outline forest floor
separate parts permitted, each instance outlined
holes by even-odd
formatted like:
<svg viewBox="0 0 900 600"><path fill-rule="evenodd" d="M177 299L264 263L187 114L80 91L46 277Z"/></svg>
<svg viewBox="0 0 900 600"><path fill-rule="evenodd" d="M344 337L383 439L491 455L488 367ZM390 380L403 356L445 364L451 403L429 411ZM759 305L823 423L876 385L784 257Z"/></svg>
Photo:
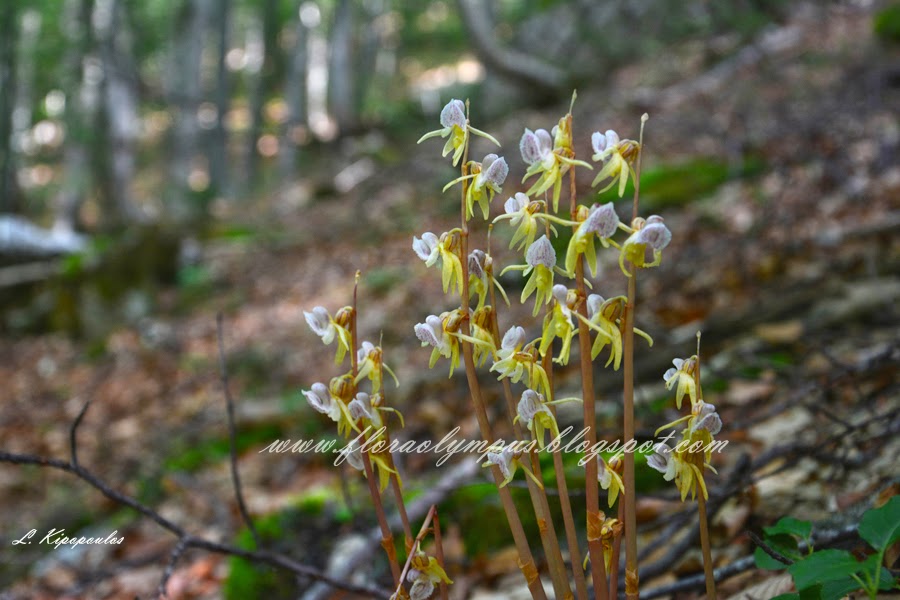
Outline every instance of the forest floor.
<svg viewBox="0 0 900 600"><path fill-rule="evenodd" d="M873 38L870 13L858 8L804 10L745 49L733 48L711 69L706 44L689 45L605 77L601 85L579 91L574 113L577 154L588 157L590 132L611 128L635 138L641 113L649 112L643 186L646 211L662 214L674 237L659 268L640 273L637 324L655 338L653 349L637 348L639 430L648 433L674 416L662 407L662 376L672 358L692 355L697 330L703 331L704 389L723 417L729 448L714 460L720 476L711 478L711 493L722 498L714 519L713 544L719 566L753 553L748 533L789 514L828 530L852 524L879 493L900 485L897 366L900 361L900 149L898 48ZM344 143L320 173L247 206L225 206L221 219L251 234L210 240L201 247L204 287L189 309L178 308L180 289L164 290L154 316L116 327L99 352L87 342L51 334L0 340L0 378L6 389L0 413L0 445L4 451L68 458L70 424L88 399L92 403L78 431L79 460L116 488L135 496L193 532L229 542L241 527L227 465L225 405L217 368L216 313L224 312L225 343L242 447L239 464L251 514L270 515L317 491L329 498L340 495L338 472L321 457L259 454L274 439L321 436L324 423L306 405L299 390L336 375L331 352L307 329L302 312L320 304L333 311L351 300L355 271L360 269L360 338L383 341L386 360L402 382L389 401L406 415L408 439L438 439L459 423L466 438L477 438L461 373L448 380L444 362L430 372L412 325L449 307L434 272L426 269L410 250L412 235L453 228L459 209L453 193L439 194L454 172L439 156L439 142L394 141L388 130ZM62 472L0 466L0 599L153 597L174 538ZM679 545L691 515L668 488L648 492L640 507L642 547L651 548L641 565L652 567L642 584L649 589L698 570L698 554ZM510 597L519 577L505 547L494 547L489 558L462 551L468 534L448 513L448 555L458 597ZM474 123L502 141L512 171L501 198L523 190L517 144L523 128L551 127L566 110L567 102L546 109L515 112L486 127L472 107ZM220 598L230 562L221 556L191 551L178 563L169 587L172 598ZM338 522L310 524L284 543L300 559L321 566L338 533L369 530L375 522L364 512ZM12 538L54 527L80 532L118 530L128 543L67 551L11 546ZM613 438L619 421L620 374L597 369L601 431ZM750 570L722 583L722 598L759 584L770 586L749 597L770 597L791 584L775 574ZM442 476L427 457L404 464L408 490L423 489ZM601 295L623 294L626 285L611 255L602 255ZM503 244L507 226L498 225L493 245L497 264L520 262ZM578 389L577 362L555 373L561 389ZM501 313L501 329L528 320L528 308ZM521 285L513 276L504 278L512 298ZM593 174L583 172L578 187L587 191ZM475 230L476 245L484 242L484 230ZM478 141L475 156L489 148ZM671 543L658 547L661 532Z"/></svg>

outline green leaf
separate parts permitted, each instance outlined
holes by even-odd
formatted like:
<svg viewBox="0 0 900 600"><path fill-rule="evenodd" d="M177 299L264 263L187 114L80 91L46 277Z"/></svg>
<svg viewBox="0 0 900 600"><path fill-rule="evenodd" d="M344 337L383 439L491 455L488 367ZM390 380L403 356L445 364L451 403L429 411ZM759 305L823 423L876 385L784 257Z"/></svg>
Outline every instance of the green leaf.
<svg viewBox="0 0 900 600"><path fill-rule="evenodd" d="M900 496L893 496L886 504L879 508L867 511L863 516L859 525L859 535L876 550L881 551L900 539Z"/></svg>
<svg viewBox="0 0 900 600"><path fill-rule="evenodd" d="M821 596L822 600L840 600L846 597L850 592L857 591L861 589L858 582L848 577L849 578L832 581L822 584Z"/></svg>
<svg viewBox="0 0 900 600"><path fill-rule="evenodd" d="M886 591L895 589L899 587L897 581L888 569L881 567L881 576L879 584L879 591Z"/></svg>
<svg viewBox="0 0 900 600"><path fill-rule="evenodd" d="M765 533L772 536L780 534L784 534L796 536L805 539L809 537L812 530L812 522L799 520L792 517L783 517L773 526L764 528Z"/></svg>
<svg viewBox="0 0 900 600"><path fill-rule="evenodd" d="M799 594L795 593L785 593L787 594L782 594L775 597L770 600L800 600Z"/></svg>
<svg viewBox="0 0 900 600"><path fill-rule="evenodd" d="M813 586L802 589L799 592L799 600L823 600L822 591L823 584L818 583Z"/></svg>
<svg viewBox="0 0 900 600"><path fill-rule="evenodd" d="M788 572L793 576L795 584L799 591L817 584L844 579L858 572L862 566L849 552L834 549L818 551L801 561L794 564L788 568Z"/></svg>

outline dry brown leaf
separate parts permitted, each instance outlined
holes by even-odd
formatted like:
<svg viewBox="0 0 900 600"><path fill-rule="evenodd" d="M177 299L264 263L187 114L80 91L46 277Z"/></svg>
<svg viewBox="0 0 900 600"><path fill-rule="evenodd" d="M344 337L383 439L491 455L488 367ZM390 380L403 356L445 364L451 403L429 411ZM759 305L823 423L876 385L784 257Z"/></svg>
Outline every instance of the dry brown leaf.
<svg viewBox="0 0 900 600"><path fill-rule="evenodd" d="M726 600L767 600L781 594L789 592L793 589L793 581L790 574L784 573L761 582L746 589L737 594L731 596Z"/></svg>

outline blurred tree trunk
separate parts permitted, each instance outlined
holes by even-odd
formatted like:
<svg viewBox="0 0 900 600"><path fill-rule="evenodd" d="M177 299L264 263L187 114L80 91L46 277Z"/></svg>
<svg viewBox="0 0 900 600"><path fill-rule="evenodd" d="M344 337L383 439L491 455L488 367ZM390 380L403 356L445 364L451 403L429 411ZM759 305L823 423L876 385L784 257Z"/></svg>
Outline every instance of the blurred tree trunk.
<svg viewBox="0 0 900 600"><path fill-rule="evenodd" d="M540 93L554 95L558 94L566 88L568 76L564 71L536 57L503 47L496 43L493 31L493 23L484 0L457 0L461 17L479 59L486 67L511 80L519 83L524 87L536 88Z"/></svg>
<svg viewBox="0 0 900 600"><path fill-rule="evenodd" d="M357 126L358 118L354 88L353 56L354 36L354 8L352 0L338 0L331 31L329 72L328 77L329 87L328 96L331 113L335 120L340 133L351 131Z"/></svg>
<svg viewBox="0 0 900 600"><path fill-rule="evenodd" d="M190 179L197 153L200 129L198 119L198 109L202 99L201 65L206 27L212 7L209 0L184 0L176 14L174 37L171 56L171 76L167 82L170 104L174 106L174 126L172 130L167 207L176 220L184 220L198 216L203 210L198 194L193 191Z"/></svg>
<svg viewBox="0 0 900 600"><path fill-rule="evenodd" d="M19 0L1 0L0 5L0 213L16 212L20 205L20 193L17 183L15 152L13 137L13 114L15 103L17 84L16 70L17 57Z"/></svg>
<svg viewBox="0 0 900 600"><path fill-rule="evenodd" d="M307 28L299 17L296 23L293 44L289 51L288 69L285 80L285 99L287 106L288 114L282 130L281 140L279 146L279 174L281 180L291 179L296 163L299 143L301 139L302 130L307 124L307 82L308 69Z"/></svg>
<svg viewBox="0 0 900 600"><path fill-rule="evenodd" d="M229 47L232 4L231 0L218 0L217 13L215 23L217 38L217 69L215 95L216 115L216 121L211 137L208 154L211 184L213 192L220 196L229 197L231 193L228 163L228 136L226 128L226 120L230 107L230 83L226 60Z"/></svg>
<svg viewBox="0 0 900 600"><path fill-rule="evenodd" d="M65 18L63 27L68 46L65 63L63 89L66 99L64 118L66 133L65 145L63 153L63 178L56 204L56 228L64 230L73 231L79 227L78 213L88 193L90 184L89 153L88 142L90 134L88 123L96 112L99 94L96 78L89 78L87 62L93 47L91 20L93 9L93 0L67 0L64 9Z"/></svg>
<svg viewBox="0 0 900 600"><path fill-rule="evenodd" d="M383 44L383 27L378 26L378 20L387 8L385 0L373 0L363 4L366 25L361 32L361 51L357 53L355 69L356 79L355 95L353 99L355 115L363 115L366 98L375 75L378 54Z"/></svg>
<svg viewBox="0 0 900 600"><path fill-rule="evenodd" d="M104 74L103 87L103 120L108 150L105 168L106 180L102 182L105 192L102 196L106 225L111 226L141 220L141 214L133 202L131 187L135 172L135 146L140 133L140 123L138 119L138 107L136 66L133 55L133 41L126 13L126 3L121 0L100 0L101 12L95 19Z"/></svg>
<svg viewBox="0 0 900 600"><path fill-rule="evenodd" d="M245 172L247 189L251 189L258 180L259 156L257 143L264 130L264 106L268 94L273 92L275 77L277 71L278 39L279 29L278 0L262 0L262 42L256 51L261 51L262 56L258 58L258 71L250 86L250 128L245 150Z"/></svg>

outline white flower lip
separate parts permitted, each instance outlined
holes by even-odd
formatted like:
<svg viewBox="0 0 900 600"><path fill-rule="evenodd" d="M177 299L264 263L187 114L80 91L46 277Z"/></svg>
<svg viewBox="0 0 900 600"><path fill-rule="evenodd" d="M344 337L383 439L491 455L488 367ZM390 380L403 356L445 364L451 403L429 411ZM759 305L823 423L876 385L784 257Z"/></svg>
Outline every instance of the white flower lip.
<svg viewBox="0 0 900 600"><path fill-rule="evenodd" d="M530 201L526 195L518 191L513 197L508 198L504 204L504 209L506 214L514 214L522 210L527 207Z"/></svg>
<svg viewBox="0 0 900 600"><path fill-rule="evenodd" d="M653 469L665 474L669 469L669 463L671 459L671 449L665 443L660 443L654 446L653 453L647 457L647 464Z"/></svg>
<svg viewBox="0 0 900 600"><path fill-rule="evenodd" d="M479 249L476 249L469 253L468 262L468 267L469 273L479 279L483 279L485 274L484 268L486 257L485 252Z"/></svg>
<svg viewBox="0 0 900 600"><path fill-rule="evenodd" d="M520 141L520 152L524 162L530 166L544 159L548 154L552 153L553 145L551 136L545 129L539 129L534 132L526 128L524 133Z"/></svg>
<svg viewBox="0 0 900 600"><path fill-rule="evenodd" d="M509 169L505 159L495 154L488 154L482 161L483 172L482 173L485 180L492 185L499 188L505 181L508 175Z"/></svg>
<svg viewBox="0 0 900 600"><path fill-rule="evenodd" d="M565 308L567 307L567 300L568 290L563 284L557 284L552 287L552 293L554 297L560 305Z"/></svg>
<svg viewBox="0 0 900 600"><path fill-rule="evenodd" d="M612 202L602 205L594 205L584 223L585 231L595 233L602 238L610 238L616 231L620 221Z"/></svg>
<svg viewBox="0 0 900 600"><path fill-rule="evenodd" d="M464 130L466 126L465 105L461 100L455 99L451 99L443 108L440 115L440 122L442 126L448 128L455 125Z"/></svg>
<svg viewBox="0 0 900 600"><path fill-rule="evenodd" d="M417 337L423 344L427 344L437 349L443 351L445 345L443 331L443 325L441 319L435 315L431 315L426 318L425 323L416 324L414 328Z"/></svg>
<svg viewBox="0 0 900 600"><path fill-rule="evenodd" d="M421 239L414 236L412 247L418 257L424 261L428 262L436 258L438 251L439 239L433 232L424 232Z"/></svg>
<svg viewBox="0 0 900 600"><path fill-rule="evenodd" d="M327 387L321 383L314 383L309 390L302 391L311 407L319 413L328 415L333 420L337 421L340 417L340 408L335 400L331 395Z"/></svg>
<svg viewBox="0 0 900 600"><path fill-rule="evenodd" d="M671 242L672 235L661 219L652 221L648 219L647 224L637 233L636 242L646 244L655 250L662 250Z"/></svg>
<svg viewBox="0 0 900 600"><path fill-rule="evenodd" d="M526 261L532 268L541 265L551 270L556 264L556 254L551 243L545 234L543 236L531 244L526 252Z"/></svg>
<svg viewBox="0 0 900 600"><path fill-rule="evenodd" d="M590 294L587 299L588 316L591 318L599 312L605 299L601 295L597 294Z"/></svg>
<svg viewBox="0 0 900 600"><path fill-rule="evenodd" d="M321 306L315 306L311 312L304 311L304 317L311 330L317 335L323 338L329 337L326 341L327 344L333 339L334 331L330 316L327 310Z"/></svg>
<svg viewBox="0 0 900 600"><path fill-rule="evenodd" d="M355 421L363 418L373 419L373 415L370 395L364 392L358 392L355 399L348 404L348 410L351 416Z"/></svg>
<svg viewBox="0 0 900 600"><path fill-rule="evenodd" d="M513 350L521 347L525 343L526 335L524 328L520 326L513 326L505 333L501 343L501 348L505 350Z"/></svg>
<svg viewBox="0 0 900 600"><path fill-rule="evenodd" d="M544 400L542 395L530 389L526 389L523 393L517 406L517 413L521 420L530 426L531 422L537 414L548 410L543 402Z"/></svg>

